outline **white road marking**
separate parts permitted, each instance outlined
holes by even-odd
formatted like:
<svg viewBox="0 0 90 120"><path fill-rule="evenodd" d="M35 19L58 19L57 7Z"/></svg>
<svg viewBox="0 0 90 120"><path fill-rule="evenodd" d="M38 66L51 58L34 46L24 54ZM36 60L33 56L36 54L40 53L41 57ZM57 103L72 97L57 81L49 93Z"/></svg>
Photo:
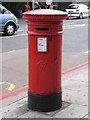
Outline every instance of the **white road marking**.
<svg viewBox="0 0 90 120"><path fill-rule="evenodd" d="M75 23L78 22L78 23L84 22L85 23L85 22L88 22L89 19L87 18L86 19L78 19L78 20L77 19L76 20L75 19L72 19L72 20L65 20L65 23L67 23L67 21L70 21ZM75 20L75 21L74 20Z"/></svg>
<svg viewBox="0 0 90 120"><path fill-rule="evenodd" d="M70 29L78 27L83 27L87 24L74 24L70 23L72 24L63 25L63 29ZM26 33L22 34L10 36L2 37L1 35L0 39L5 38L5 39L10 38L23 36L27 35L29 34ZM22 32L25 31L21 29L19 30L18 31L18 32Z"/></svg>
<svg viewBox="0 0 90 120"><path fill-rule="evenodd" d="M7 84L10 86L7 88L5 88L9 91L12 91L15 87L16 86L12 83L6 82L0 82L0 85Z"/></svg>
<svg viewBox="0 0 90 120"><path fill-rule="evenodd" d="M15 35L11 36L1 37L0 38L6 38L4 39L10 38L23 36L28 35L27 33L23 34Z"/></svg>
<svg viewBox="0 0 90 120"><path fill-rule="evenodd" d="M23 32L25 30L20 29L16 32ZM1 35L3 32L0 32Z"/></svg>
<svg viewBox="0 0 90 120"><path fill-rule="evenodd" d="M84 27L86 25L84 24L75 24L77 25L73 24L75 25L64 25L63 27L64 29L73 28L80 27Z"/></svg>
<svg viewBox="0 0 90 120"><path fill-rule="evenodd" d="M13 50L8 52L6 53L12 53L16 51L17 50Z"/></svg>
<svg viewBox="0 0 90 120"><path fill-rule="evenodd" d="M25 31L21 29L16 32L21 32Z"/></svg>

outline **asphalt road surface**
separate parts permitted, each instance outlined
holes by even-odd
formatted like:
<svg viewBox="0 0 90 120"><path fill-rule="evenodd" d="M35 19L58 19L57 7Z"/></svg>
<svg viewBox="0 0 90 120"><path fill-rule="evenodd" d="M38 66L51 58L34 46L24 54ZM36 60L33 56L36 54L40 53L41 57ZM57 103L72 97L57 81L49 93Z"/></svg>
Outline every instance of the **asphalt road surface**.
<svg viewBox="0 0 90 120"><path fill-rule="evenodd" d="M84 52L88 51L88 19L81 19L83 20L77 19L70 19L72 20L68 20L64 21L63 26L63 46L62 44L63 48L63 52ZM14 33L16 34L12 36L4 36L4 35L0 37L0 41L1 41L0 43L2 43L2 48L0 52L8 52L14 50L22 49L27 48L28 44L27 27L26 21L22 20L19 20L20 27L18 31L19 32Z"/></svg>
<svg viewBox="0 0 90 120"><path fill-rule="evenodd" d="M0 33L0 55L2 55L2 64L0 64L2 67L2 80L0 83L0 88L2 85L2 92L0 96L0 99L2 95L3 97L3 101L4 105L6 103L14 97L11 96L10 98L11 93L13 95L21 96L25 93L26 93L28 81L28 60L27 56L28 52L27 53L28 44L27 25L25 20L21 19L19 19L20 28L19 28L18 32L14 33L16 34L12 36L5 36ZM71 75L70 69L75 71L78 68L83 66L87 64L88 56L88 29L89 31L88 24L88 19L71 19L69 20L65 20L63 23L63 34L62 53L62 70L63 76L66 75L67 75L68 70ZM0 102L1 104L1 100ZM9 103L10 105L10 102Z"/></svg>

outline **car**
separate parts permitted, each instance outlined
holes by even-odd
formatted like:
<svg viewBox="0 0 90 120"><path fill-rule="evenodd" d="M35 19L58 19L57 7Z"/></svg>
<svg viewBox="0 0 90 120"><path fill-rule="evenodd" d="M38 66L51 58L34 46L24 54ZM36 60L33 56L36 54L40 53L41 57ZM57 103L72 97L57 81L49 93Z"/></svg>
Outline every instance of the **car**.
<svg viewBox="0 0 90 120"><path fill-rule="evenodd" d="M0 4L0 32L4 32L6 34L4 35L9 35L10 36L14 34L15 32L16 31L17 31L19 27L18 20L15 15L10 12L10 11Z"/></svg>
<svg viewBox="0 0 90 120"><path fill-rule="evenodd" d="M90 10L88 6L84 4L70 4L65 10L68 14L68 18L71 17L76 17L81 19L85 17L89 17L90 15Z"/></svg>

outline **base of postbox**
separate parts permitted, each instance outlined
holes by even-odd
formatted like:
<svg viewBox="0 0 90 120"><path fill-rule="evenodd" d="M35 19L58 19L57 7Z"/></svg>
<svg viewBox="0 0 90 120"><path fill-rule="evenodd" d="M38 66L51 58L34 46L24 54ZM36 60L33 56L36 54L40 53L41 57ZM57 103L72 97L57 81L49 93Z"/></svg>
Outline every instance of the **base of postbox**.
<svg viewBox="0 0 90 120"><path fill-rule="evenodd" d="M35 111L48 112L57 110L61 108L62 104L62 92L50 94L39 94L33 93L29 91L28 92L28 108Z"/></svg>

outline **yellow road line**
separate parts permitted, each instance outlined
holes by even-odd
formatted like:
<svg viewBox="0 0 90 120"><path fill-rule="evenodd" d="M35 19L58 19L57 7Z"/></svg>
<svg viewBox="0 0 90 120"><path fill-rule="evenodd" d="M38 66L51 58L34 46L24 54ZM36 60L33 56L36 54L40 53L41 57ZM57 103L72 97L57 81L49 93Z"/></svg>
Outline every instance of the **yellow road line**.
<svg viewBox="0 0 90 120"><path fill-rule="evenodd" d="M4 84L8 84L9 86L10 87L6 88L8 91L12 91L15 87L16 86L12 83L6 82L0 82L0 85Z"/></svg>

